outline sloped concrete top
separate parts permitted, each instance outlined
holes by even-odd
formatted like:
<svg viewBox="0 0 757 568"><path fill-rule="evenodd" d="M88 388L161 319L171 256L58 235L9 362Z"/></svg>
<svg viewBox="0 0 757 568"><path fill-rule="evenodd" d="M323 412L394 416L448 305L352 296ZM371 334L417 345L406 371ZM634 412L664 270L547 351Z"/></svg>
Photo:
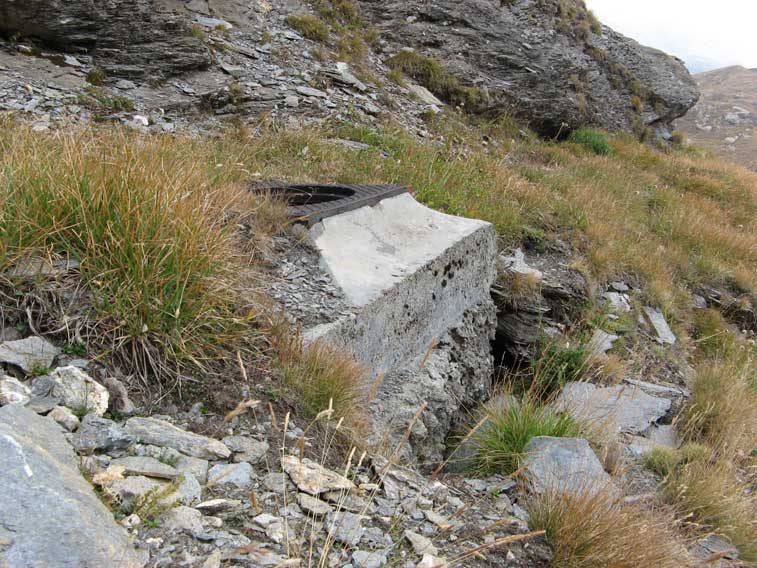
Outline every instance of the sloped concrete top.
<svg viewBox="0 0 757 568"><path fill-rule="evenodd" d="M402 280L430 262L460 240L489 225L483 221L452 216L424 207L408 193L384 200L375 206L362 208L324 219L310 230L311 238L321 254L321 262L344 292L349 302L358 307L365 306Z"/></svg>

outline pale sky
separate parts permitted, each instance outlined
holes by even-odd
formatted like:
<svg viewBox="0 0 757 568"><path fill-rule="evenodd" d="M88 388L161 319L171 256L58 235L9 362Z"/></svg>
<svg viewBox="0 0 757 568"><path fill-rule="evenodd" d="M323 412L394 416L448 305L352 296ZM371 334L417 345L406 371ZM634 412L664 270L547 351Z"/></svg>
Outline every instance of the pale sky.
<svg viewBox="0 0 757 568"><path fill-rule="evenodd" d="M670 53L684 60L691 71L696 72L738 64L750 68L757 68L757 0L585 0L587 5L601 21L617 31L642 43Z"/></svg>

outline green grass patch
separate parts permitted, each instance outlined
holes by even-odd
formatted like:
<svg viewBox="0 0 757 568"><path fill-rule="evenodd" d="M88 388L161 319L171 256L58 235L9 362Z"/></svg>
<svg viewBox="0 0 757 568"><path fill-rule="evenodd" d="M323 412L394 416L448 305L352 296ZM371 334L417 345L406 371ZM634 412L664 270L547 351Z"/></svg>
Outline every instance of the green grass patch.
<svg viewBox="0 0 757 568"><path fill-rule="evenodd" d="M608 155L612 153L612 148L605 134L597 130L586 127L582 127L570 132L569 141L580 145L597 155Z"/></svg>
<svg viewBox="0 0 757 568"><path fill-rule="evenodd" d="M301 13L296 14L292 14L286 17L286 23L296 30L306 38L316 41L327 41L329 34L329 26L319 18L311 14Z"/></svg>

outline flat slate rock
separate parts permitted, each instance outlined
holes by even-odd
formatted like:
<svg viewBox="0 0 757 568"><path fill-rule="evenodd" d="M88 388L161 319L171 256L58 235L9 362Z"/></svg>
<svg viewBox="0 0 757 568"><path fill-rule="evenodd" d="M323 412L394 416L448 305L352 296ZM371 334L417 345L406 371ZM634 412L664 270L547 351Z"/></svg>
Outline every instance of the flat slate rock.
<svg viewBox="0 0 757 568"><path fill-rule="evenodd" d="M598 459L586 440L577 438L561 438L541 436L532 439L525 447L524 471L533 491L537 493L553 492L560 493L570 492L580 494L588 492L600 491L611 483L610 477L604 470Z"/></svg>
<svg viewBox="0 0 757 568"><path fill-rule="evenodd" d="M33 336L24 339L13 341L7 341L0 343L0 363L11 364L20 368L25 372L28 373L35 368L50 368L55 357L60 353L59 349L47 341L39 337Z"/></svg>
<svg viewBox="0 0 757 568"><path fill-rule="evenodd" d="M54 566L58 568L73 568L103 566L118 568L138 568L144 566L146 560L132 547L127 531L116 523L111 513L98 498L89 484L82 476L73 450L56 424L19 405L8 405L0 409L0 471L3 475L0 488L0 538L0 565L4 568L25 568L31 566Z"/></svg>
<svg viewBox="0 0 757 568"><path fill-rule="evenodd" d="M205 459L227 459L231 454L229 448L219 441L208 437L192 433L181 429L165 421L153 418L134 417L127 420L125 427L127 431L134 436L142 443L172 448L189 456Z"/></svg>
<svg viewBox="0 0 757 568"><path fill-rule="evenodd" d="M660 310L647 306L643 308L643 309L657 336L657 341L662 344L667 344L671 345L676 343L677 338L669 326L664 315Z"/></svg>
<svg viewBox="0 0 757 568"><path fill-rule="evenodd" d="M569 411L576 419L584 420L606 428L613 428L620 432L636 434L641 433L667 413L671 406L671 400L664 398L651 396L635 385L621 385L599 388L594 384L579 382L567 383L555 404L560 408Z"/></svg>

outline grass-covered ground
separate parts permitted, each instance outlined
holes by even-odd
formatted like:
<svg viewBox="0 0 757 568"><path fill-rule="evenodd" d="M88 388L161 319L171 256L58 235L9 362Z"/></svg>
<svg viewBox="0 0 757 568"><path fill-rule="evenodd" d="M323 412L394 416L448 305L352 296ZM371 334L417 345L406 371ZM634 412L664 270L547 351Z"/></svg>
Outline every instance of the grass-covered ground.
<svg viewBox="0 0 757 568"><path fill-rule="evenodd" d="M307 403L304 413L315 414L328 398L334 400L336 414L344 416L360 404L352 390L360 370L338 357L286 347L285 332L268 315L264 294L262 261L270 239L284 224L281 203L252 198L245 186L251 180L272 178L324 182L397 183L409 185L420 202L449 213L488 220L496 226L503 247L526 242L545 249L558 239L574 247L581 259L576 265L594 285L617 278L632 281L644 291L644 300L662 307L697 365L692 400L681 424L687 443L706 447L694 459L665 456L660 498L696 534L722 530L740 545L746 559L755 560L754 506L747 473L754 464L757 406L753 347L736 335L722 313L693 311L690 295L701 286L713 286L734 302L748 305L757 290L757 175L689 148L658 151L627 136L585 132L561 143L539 140L503 121L473 126L453 116L432 119L433 141L420 141L391 124L374 130L346 127L285 131L264 127L253 135L242 127L208 139L176 135L148 135L109 126L37 134L14 117L0 118L0 288L3 325L31 326L74 344L84 340L91 355L117 360L150 384L177 378L178 373L225 372L231 381L237 360L276 359L283 379L282 392ZM602 523L589 526L593 563L574 563L577 552L566 543L579 537L558 524L591 503L536 503L566 566L627 565L603 563ZM30 257L73 258L81 264L51 287L48 277L25 278L11 272ZM337 136L367 143L369 148L358 152L326 141ZM635 509L624 518L606 517L611 525L638 527L641 518ZM542 431L536 406L524 431ZM501 443L518 449L528 441L519 435ZM502 424L521 424L519 418L507 415Z"/></svg>

